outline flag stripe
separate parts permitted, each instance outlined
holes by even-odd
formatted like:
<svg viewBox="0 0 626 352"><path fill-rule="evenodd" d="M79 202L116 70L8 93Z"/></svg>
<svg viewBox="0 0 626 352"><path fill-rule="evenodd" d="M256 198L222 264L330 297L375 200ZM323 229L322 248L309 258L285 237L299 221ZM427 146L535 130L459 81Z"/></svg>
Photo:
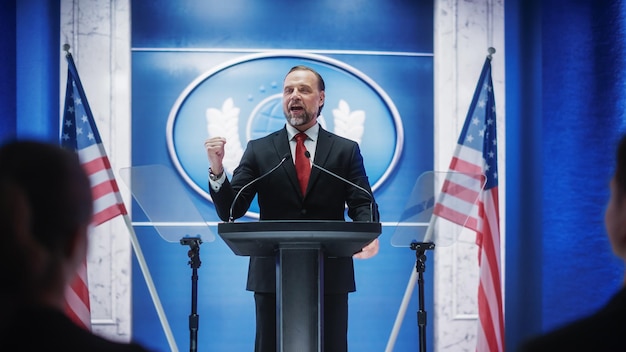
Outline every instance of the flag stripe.
<svg viewBox="0 0 626 352"><path fill-rule="evenodd" d="M111 167L106 155L105 151L103 150L102 145L98 143L87 146L84 148L79 150L79 155L84 168L86 169L89 174L94 173L101 170L110 169Z"/></svg>
<svg viewBox="0 0 626 352"><path fill-rule="evenodd" d="M91 329L89 295L87 280L87 268L86 261L83 261L77 272L76 278L72 283L65 291L65 300L66 311L72 320L78 323L82 327L88 330Z"/></svg>
<svg viewBox="0 0 626 352"><path fill-rule="evenodd" d="M78 151L81 161L87 167L88 164L93 161L101 158L106 157L106 152L100 142L91 142L91 144L85 145L81 148ZM102 169L111 167L108 163Z"/></svg>
<svg viewBox="0 0 626 352"><path fill-rule="evenodd" d="M99 157L94 159L86 162L83 162L83 167L86 171L88 175L93 175L107 170L110 166L106 165L107 161L106 161L105 157L101 156Z"/></svg>
<svg viewBox="0 0 626 352"><path fill-rule="evenodd" d="M490 310L491 308L487 298L489 295L484 290L484 286L482 280L478 290L478 302L479 330L481 330L480 336L485 340L481 342L482 347L476 349L479 351L503 351L499 349L496 334L489 332L491 331L495 331L493 322Z"/></svg>
<svg viewBox="0 0 626 352"><path fill-rule="evenodd" d="M464 213L456 211L454 209L447 207L440 203L435 205L433 212L439 216L460 225L474 230L474 229L478 228L478 224L480 220L476 217L469 217Z"/></svg>
<svg viewBox="0 0 626 352"><path fill-rule="evenodd" d="M500 254L500 241L499 220L498 211L493 211L499 207L497 194L498 188L494 187L486 194L484 207L487 226L485 226L485 232L482 237L481 263L484 259L488 262L481 265L481 271L483 268L487 271L482 275L481 283L484 288L483 291L486 295L486 299L493 300L496 304L490 305L490 317L493 325L491 328L499 333L494 334L493 338L497 341L498 351L503 350L503 344L502 339L504 331L503 312L503 299L502 295L500 274L501 270L500 265L501 261Z"/></svg>
<svg viewBox="0 0 626 352"><path fill-rule="evenodd" d="M94 224L98 225L103 223L119 215L120 215L120 209L119 205L116 204L102 210L94 214Z"/></svg>
<svg viewBox="0 0 626 352"><path fill-rule="evenodd" d="M98 213L103 211L105 209L112 207L118 207L118 212L125 213L125 207L117 203L119 193L110 192L103 195L94 200L94 213ZM97 225L101 224L94 221ZM121 210L124 209L124 211Z"/></svg>
<svg viewBox="0 0 626 352"><path fill-rule="evenodd" d="M456 150L455 155L452 159L450 166L450 170L457 171L469 174L476 175L483 175L484 171L482 165L482 154L475 150L469 147L459 146Z"/></svg>
<svg viewBox="0 0 626 352"><path fill-rule="evenodd" d="M114 200L117 201L117 194L119 191L117 184L109 179L103 182L98 184L94 182L94 186L92 188L92 195L94 199L98 199L106 196L110 194L114 195ZM93 179L90 180L93 182Z"/></svg>
<svg viewBox="0 0 626 352"><path fill-rule="evenodd" d="M446 193L451 196L464 201L465 202L471 204L478 198L479 194L479 190L468 188L464 185L452 182L450 179L445 180L441 191Z"/></svg>
<svg viewBox="0 0 626 352"><path fill-rule="evenodd" d="M449 209L455 213L462 215L457 223L465 223L465 218L470 218L479 219L478 208L477 204L473 203L457 198L446 195L445 199L438 203L444 208Z"/></svg>

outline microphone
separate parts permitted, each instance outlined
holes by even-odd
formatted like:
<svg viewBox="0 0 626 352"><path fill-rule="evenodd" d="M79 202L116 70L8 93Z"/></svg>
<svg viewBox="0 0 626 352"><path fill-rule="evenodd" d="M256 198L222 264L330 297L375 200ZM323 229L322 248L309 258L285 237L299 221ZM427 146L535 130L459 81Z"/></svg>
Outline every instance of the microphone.
<svg viewBox="0 0 626 352"><path fill-rule="evenodd" d="M311 155L308 150L304 152L306 158L310 160L312 166L352 186L366 193L370 198L370 208L371 222L378 222L378 218L375 214L376 207L375 202L373 195L369 191L362 187L324 168L314 163L311 159Z"/></svg>
<svg viewBox="0 0 626 352"><path fill-rule="evenodd" d="M270 174L282 165L285 161L291 157L291 153L286 153L282 158L278 164L268 171L262 175L254 179L245 185L238 191L233 200L230 207L229 214L229 222L234 222L233 213L234 206L238 198L244 189L255 183Z"/></svg>

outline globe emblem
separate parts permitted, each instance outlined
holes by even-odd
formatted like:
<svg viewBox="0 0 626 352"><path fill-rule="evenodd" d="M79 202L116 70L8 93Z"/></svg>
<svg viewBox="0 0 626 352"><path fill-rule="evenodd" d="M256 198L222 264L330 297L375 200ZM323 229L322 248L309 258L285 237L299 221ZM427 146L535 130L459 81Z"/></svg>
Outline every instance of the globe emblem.
<svg viewBox="0 0 626 352"><path fill-rule="evenodd" d="M260 138L271 132L278 130L285 124L285 118L282 106L281 95L274 95L260 102L251 113L248 121L247 136L248 140Z"/></svg>

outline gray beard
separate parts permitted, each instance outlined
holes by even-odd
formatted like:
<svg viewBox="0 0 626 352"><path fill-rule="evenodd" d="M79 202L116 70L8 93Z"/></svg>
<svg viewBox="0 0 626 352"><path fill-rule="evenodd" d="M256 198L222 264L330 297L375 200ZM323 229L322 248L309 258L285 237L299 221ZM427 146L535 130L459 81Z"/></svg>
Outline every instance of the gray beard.
<svg viewBox="0 0 626 352"><path fill-rule="evenodd" d="M293 126L301 126L306 124L312 120L309 114L305 114L301 117L294 117L290 115L286 114L286 118L289 124Z"/></svg>

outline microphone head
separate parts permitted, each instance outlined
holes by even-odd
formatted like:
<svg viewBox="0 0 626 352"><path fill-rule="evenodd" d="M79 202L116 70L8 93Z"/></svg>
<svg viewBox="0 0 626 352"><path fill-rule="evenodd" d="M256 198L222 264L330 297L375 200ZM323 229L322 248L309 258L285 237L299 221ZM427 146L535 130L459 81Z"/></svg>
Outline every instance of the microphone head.
<svg viewBox="0 0 626 352"><path fill-rule="evenodd" d="M310 159L311 155L309 151L307 149L304 153L304 154L307 159Z"/></svg>

